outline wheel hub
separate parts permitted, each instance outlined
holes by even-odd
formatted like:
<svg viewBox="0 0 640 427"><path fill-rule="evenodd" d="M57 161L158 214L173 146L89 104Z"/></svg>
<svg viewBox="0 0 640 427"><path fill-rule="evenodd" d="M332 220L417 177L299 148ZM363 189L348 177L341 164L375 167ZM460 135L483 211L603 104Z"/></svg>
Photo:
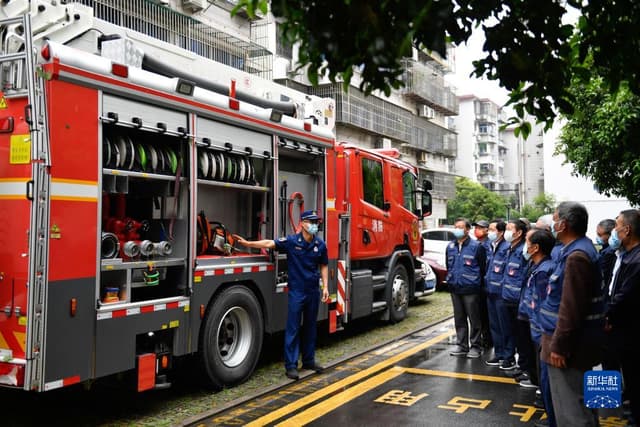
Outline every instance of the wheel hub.
<svg viewBox="0 0 640 427"><path fill-rule="evenodd" d="M217 334L218 350L220 358L225 365L229 367L233 367L237 366L244 361L250 348L252 340L252 331L249 314L244 308L236 306L229 309L223 317L218 327Z"/></svg>
<svg viewBox="0 0 640 427"><path fill-rule="evenodd" d="M397 311L401 311L408 303L408 298L407 283L400 275L396 275L392 283L392 301L393 309Z"/></svg>

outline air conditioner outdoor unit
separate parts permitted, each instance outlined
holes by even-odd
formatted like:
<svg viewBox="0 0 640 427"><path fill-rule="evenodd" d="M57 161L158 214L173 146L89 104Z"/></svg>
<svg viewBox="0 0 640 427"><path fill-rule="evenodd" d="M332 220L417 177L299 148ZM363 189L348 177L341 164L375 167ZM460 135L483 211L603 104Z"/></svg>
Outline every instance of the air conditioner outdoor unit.
<svg viewBox="0 0 640 427"><path fill-rule="evenodd" d="M421 117L431 119L435 117L435 111L430 107L426 105L422 105L419 107L418 114Z"/></svg>
<svg viewBox="0 0 640 427"><path fill-rule="evenodd" d="M183 7L189 8L194 12L199 11L203 9L207 6L207 0L183 0L182 3Z"/></svg>
<svg viewBox="0 0 640 427"><path fill-rule="evenodd" d="M392 148L392 141L388 138L383 137L379 137L378 139L377 137L374 143L374 148L379 149L383 149Z"/></svg>

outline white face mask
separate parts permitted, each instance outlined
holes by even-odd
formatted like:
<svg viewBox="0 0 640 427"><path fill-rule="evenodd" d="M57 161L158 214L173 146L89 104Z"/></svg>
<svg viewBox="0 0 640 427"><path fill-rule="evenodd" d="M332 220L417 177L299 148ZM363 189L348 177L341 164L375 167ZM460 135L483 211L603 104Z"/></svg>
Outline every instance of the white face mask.
<svg viewBox="0 0 640 427"><path fill-rule="evenodd" d="M490 231L488 234L488 239L493 242L493 241L497 240L498 236L497 232L493 231Z"/></svg>
<svg viewBox="0 0 640 427"><path fill-rule="evenodd" d="M507 242L511 243L514 239L513 232L512 230L506 230L504 234L504 238Z"/></svg>

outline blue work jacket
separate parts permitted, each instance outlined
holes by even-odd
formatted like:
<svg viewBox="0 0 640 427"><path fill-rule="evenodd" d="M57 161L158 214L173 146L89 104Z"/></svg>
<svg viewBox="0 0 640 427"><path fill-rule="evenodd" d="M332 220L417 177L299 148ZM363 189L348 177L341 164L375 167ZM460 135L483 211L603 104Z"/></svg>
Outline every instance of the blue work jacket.
<svg viewBox="0 0 640 427"><path fill-rule="evenodd" d="M328 264L327 247L323 240L318 237L314 237L310 242L306 241L301 233L296 234L283 237L274 241L277 250L287 254L288 272L288 290L296 292L318 292L320 275L319 266Z"/></svg>

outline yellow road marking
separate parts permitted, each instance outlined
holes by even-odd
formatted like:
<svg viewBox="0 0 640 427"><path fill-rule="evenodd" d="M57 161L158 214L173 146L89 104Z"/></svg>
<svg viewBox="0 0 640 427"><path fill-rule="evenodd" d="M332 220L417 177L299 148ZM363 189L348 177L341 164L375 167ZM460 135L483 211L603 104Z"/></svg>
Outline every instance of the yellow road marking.
<svg viewBox="0 0 640 427"><path fill-rule="evenodd" d="M277 410L257 419L246 425L247 427L262 426L270 423L304 407L324 397L340 390L364 378L389 367L414 354L446 339L455 334L455 331L449 331L422 343L418 345L355 374L345 378L317 391L310 394Z"/></svg>
<svg viewBox="0 0 640 427"><path fill-rule="evenodd" d="M343 392L330 398L279 424L278 427L295 427L304 425L322 416L356 398L376 387L404 373L403 369L399 367L393 367L353 387L349 388Z"/></svg>
<svg viewBox="0 0 640 427"><path fill-rule="evenodd" d="M466 379L476 381L498 382L508 384L516 384L517 382L512 378L491 376L474 374L462 373L445 371L441 371L413 368L403 368L404 372L423 375L437 376L461 379Z"/></svg>
<svg viewBox="0 0 640 427"><path fill-rule="evenodd" d="M516 384L515 380L510 378L442 371L394 366L390 369L340 393L308 409L278 425L284 427L291 427L305 425L356 398L376 387L398 376L406 373L464 379L476 381L484 381L497 382L509 384Z"/></svg>

